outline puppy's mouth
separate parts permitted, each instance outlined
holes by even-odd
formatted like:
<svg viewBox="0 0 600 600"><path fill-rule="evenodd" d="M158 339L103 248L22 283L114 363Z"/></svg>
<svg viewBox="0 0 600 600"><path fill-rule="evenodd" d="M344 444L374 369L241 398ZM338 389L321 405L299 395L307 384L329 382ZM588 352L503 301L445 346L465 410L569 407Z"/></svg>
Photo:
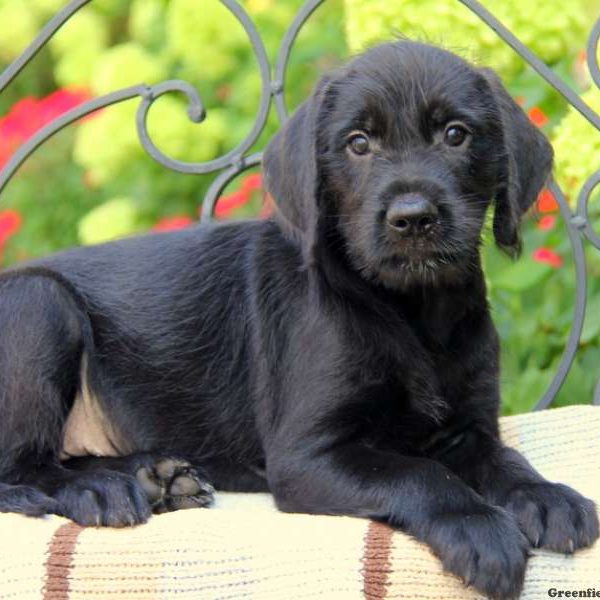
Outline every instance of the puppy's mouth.
<svg viewBox="0 0 600 600"><path fill-rule="evenodd" d="M398 289L406 289L417 286L434 285L456 281L462 277L468 268L469 261L465 260L465 256L454 254L448 254L431 247L420 251L402 252L391 253L381 257L377 271L377 278L388 287Z"/></svg>
<svg viewBox="0 0 600 600"><path fill-rule="evenodd" d="M383 257L384 261L389 266L408 269L421 267L434 268L440 268L458 261L459 257L442 248L431 238L417 238L402 240L394 240L386 244L386 250Z"/></svg>
<svg viewBox="0 0 600 600"><path fill-rule="evenodd" d="M399 279L406 284L413 282L429 282L444 278L448 275L460 272L463 268L467 256L457 250L452 252L442 244L437 244L434 240L418 239L386 244L386 251L380 255L380 268L383 275L395 279Z"/></svg>
<svg viewBox="0 0 600 600"><path fill-rule="evenodd" d="M415 253L411 252L410 254L394 254L383 257L382 261L383 265L389 269L393 269L411 272L415 272L425 270L439 270L457 262L455 257L446 256L433 252L425 252Z"/></svg>

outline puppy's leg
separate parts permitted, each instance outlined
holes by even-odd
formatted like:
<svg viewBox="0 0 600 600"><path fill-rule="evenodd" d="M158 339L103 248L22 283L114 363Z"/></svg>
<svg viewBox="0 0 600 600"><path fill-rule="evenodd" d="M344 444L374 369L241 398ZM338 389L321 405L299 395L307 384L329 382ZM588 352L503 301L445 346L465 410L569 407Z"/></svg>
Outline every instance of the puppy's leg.
<svg viewBox="0 0 600 600"><path fill-rule="evenodd" d="M504 507L515 516L522 530L534 547L541 547L558 552L571 553L580 548L590 546L599 537L599 525L595 504L568 486L547 481L516 451L498 443L487 456L478 458L476 475L478 486L484 496L493 503Z"/></svg>
<svg viewBox="0 0 600 600"><path fill-rule="evenodd" d="M39 469L30 471L24 475L23 480L53 498L56 504L52 512L68 518L84 526L104 526L117 527L130 526L146 522L151 515L151 510L147 495L140 483L131 475L106 468L97 470L91 473L74 471L58 465L48 464Z"/></svg>
<svg viewBox="0 0 600 600"><path fill-rule="evenodd" d="M35 515L50 512L63 515L83 524L125 525L145 521L151 513L144 490L133 476L110 471L95 474L77 473L63 468L59 461L65 421L78 389L82 353L91 351L88 318L68 284L50 272L36 270L6 274L0 280L0 443L0 510Z"/></svg>
<svg viewBox="0 0 600 600"><path fill-rule="evenodd" d="M4 274L0 281L0 511L37 515L47 512L56 512L57 503L33 485L27 476L32 472L53 464L57 464L64 421L77 388L79 364L82 344L81 328L77 316L77 306L66 290L50 277Z"/></svg>
<svg viewBox="0 0 600 600"><path fill-rule="evenodd" d="M517 598L523 585L528 545L513 516L503 509L490 504L442 464L425 458L409 457L356 443L320 439L306 434L294 442L289 429L270 448L267 461L269 481L279 508L285 511L363 516L383 520L428 544L447 569L492 598Z"/></svg>
<svg viewBox="0 0 600 600"><path fill-rule="evenodd" d="M74 458L64 463L65 468L90 475L108 470L132 477L140 484L145 493L154 513L168 512L183 509L209 506L214 500L214 489L203 469L183 459L165 453L144 452L121 457L88 457Z"/></svg>
<svg viewBox="0 0 600 600"><path fill-rule="evenodd" d="M540 547L559 552L571 552L590 545L599 537L599 523L594 503L566 485L549 482L538 473L519 452L503 445L500 441L495 407L499 405L499 393L496 379L488 366L482 365L473 375L469 388L471 395L462 398L461 413L456 415L457 423L463 424L462 441L437 458L478 491L491 503L505 508L513 515L532 546Z"/></svg>
<svg viewBox="0 0 600 600"><path fill-rule="evenodd" d="M598 519L594 503L566 485L552 483L543 478L518 452L503 445L500 440L498 418L500 402L498 337L488 315L478 328L472 323L465 329L467 333L455 351L462 361L455 368L469 384L463 387L452 418L455 433L447 437L448 443L435 457L472 486L488 501L509 511L516 519L531 545L561 552L570 552L590 545L599 537Z"/></svg>
<svg viewBox="0 0 600 600"><path fill-rule="evenodd" d="M40 491L30 486L22 485L9 485L0 483L0 512L11 512L38 517L50 513L55 513L57 510L57 502L52 498Z"/></svg>

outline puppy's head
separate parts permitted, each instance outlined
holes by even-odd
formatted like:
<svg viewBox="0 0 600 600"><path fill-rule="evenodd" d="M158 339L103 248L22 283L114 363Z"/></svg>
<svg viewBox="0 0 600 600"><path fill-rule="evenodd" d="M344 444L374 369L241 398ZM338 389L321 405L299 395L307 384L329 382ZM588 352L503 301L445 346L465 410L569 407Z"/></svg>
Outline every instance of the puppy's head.
<svg viewBox="0 0 600 600"><path fill-rule="evenodd" d="M301 106L267 148L264 161L267 188L273 196L282 217L302 243L307 261L317 258L320 251L341 251L351 267L368 279L395 289L458 278L472 263L477 253L487 207L495 199L494 234L498 245L515 256L520 251L519 220L533 203L551 171L552 147L503 88L499 79L489 70L475 68L453 54L425 44L403 41L374 48L319 83L313 95Z"/></svg>

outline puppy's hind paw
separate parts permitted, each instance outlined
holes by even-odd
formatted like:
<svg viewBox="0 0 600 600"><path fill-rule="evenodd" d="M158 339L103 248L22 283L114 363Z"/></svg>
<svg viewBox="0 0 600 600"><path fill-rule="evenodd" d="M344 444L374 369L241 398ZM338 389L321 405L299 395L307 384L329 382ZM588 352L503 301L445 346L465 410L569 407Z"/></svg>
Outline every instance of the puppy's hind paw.
<svg viewBox="0 0 600 600"><path fill-rule="evenodd" d="M136 477L146 492L154 513L158 514L177 510L210 506L214 499L214 488L208 481L202 470L181 459L169 457L159 458L153 465L146 465L137 470Z"/></svg>
<svg viewBox="0 0 600 600"><path fill-rule="evenodd" d="M45 514L57 512L58 504L55 500L35 488L23 485L15 485L15 486L0 484L0 512L11 512L23 514L29 516L39 517Z"/></svg>

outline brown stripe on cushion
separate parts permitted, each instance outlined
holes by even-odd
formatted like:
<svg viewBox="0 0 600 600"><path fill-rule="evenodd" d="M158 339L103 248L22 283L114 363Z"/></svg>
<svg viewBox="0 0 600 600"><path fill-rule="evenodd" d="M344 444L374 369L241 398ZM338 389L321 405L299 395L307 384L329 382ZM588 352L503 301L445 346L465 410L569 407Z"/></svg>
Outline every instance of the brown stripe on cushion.
<svg viewBox="0 0 600 600"><path fill-rule="evenodd" d="M365 597L368 600L373 600L385 598L387 591L388 579L391 569L390 555L392 546L392 539L394 531L391 527L377 522L370 522L365 539L365 546L362 561L364 566L362 571Z"/></svg>
<svg viewBox="0 0 600 600"><path fill-rule="evenodd" d="M68 600L70 581L69 576L72 565L74 551L78 537L83 528L75 523L69 522L58 528L50 541L48 551L48 558L45 564L46 571L43 600Z"/></svg>

